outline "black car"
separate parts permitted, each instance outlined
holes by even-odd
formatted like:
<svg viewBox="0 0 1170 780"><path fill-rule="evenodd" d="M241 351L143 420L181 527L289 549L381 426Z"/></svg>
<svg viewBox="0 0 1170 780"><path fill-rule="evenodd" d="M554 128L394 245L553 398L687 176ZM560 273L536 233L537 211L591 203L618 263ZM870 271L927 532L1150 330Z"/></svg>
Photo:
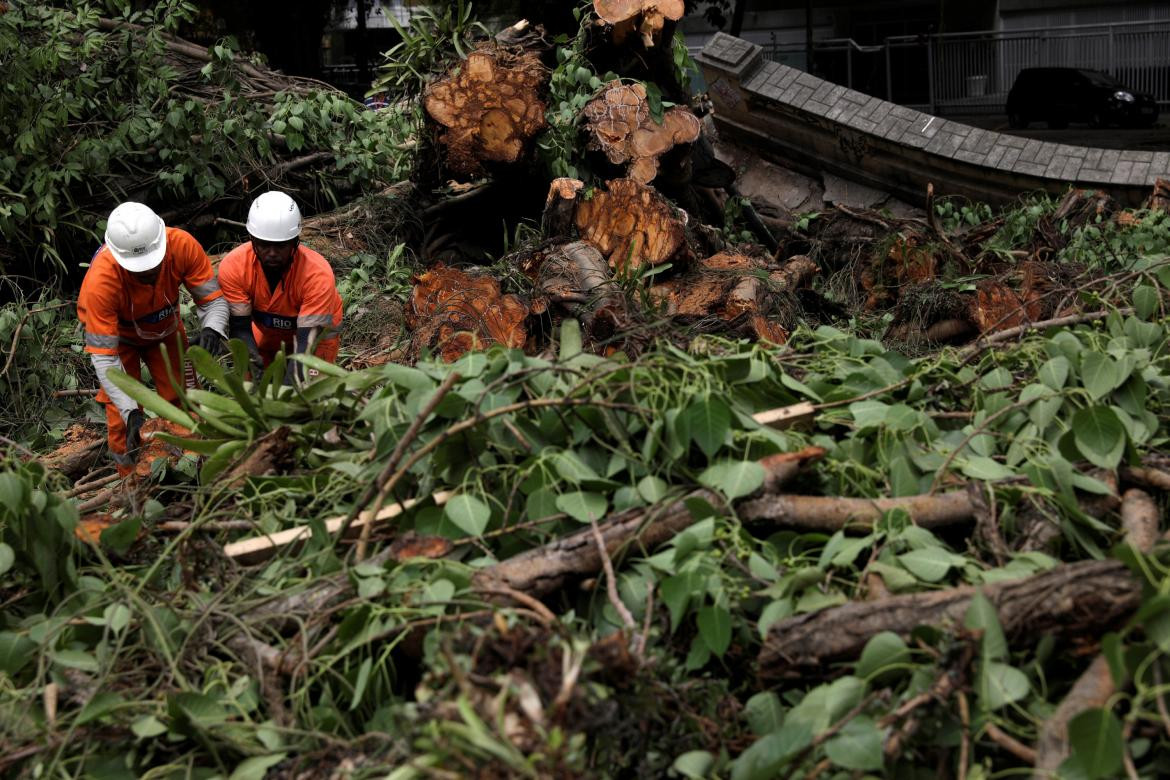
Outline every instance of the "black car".
<svg viewBox="0 0 1170 780"><path fill-rule="evenodd" d="M1022 128L1034 121L1046 121L1051 128L1063 128L1073 121L1086 122L1095 127L1105 127L1114 123L1124 126L1152 125L1158 117L1158 105L1153 96L1132 91L1111 76L1095 70L1059 67L1026 68L1019 73L1009 94L1006 109L1010 125L1015 128Z"/></svg>

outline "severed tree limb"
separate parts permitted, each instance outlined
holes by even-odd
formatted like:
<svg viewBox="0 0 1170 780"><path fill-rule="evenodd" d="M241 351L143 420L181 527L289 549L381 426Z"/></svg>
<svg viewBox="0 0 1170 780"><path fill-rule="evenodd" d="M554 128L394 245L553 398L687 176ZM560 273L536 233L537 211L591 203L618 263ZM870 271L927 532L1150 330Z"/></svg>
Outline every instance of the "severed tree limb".
<svg viewBox="0 0 1170 780"><path fill-rule="evenodd" d="M603 542L599 545L591 527L524 552L478 571L472 577L472 588L486 593L504 586L539 598L559 590L567 581L593 575L604 567L602 550L612 558L618 556L633 544L648 549L663 543L695 522L687 501L703 500L720 510L726 509L726 501L711 490L701 489L664 506L627 510L596 524ZM764 489L775 489L797 474L802 462L820 456L822 449L810 448L806 451L769 456L760 461L766 472Z"/></svg>
<svg viewBox="0 0 1170 780"><path fill-rule="evenodd" d="M783 619L772 625L758 659L760 678L773 679L823 673L829 664L856 658L872 636L887 630L906 638L917 625L960 625L978 589L970 585L939 591L902 595L866 602L858 602ZM983 586L981 591L995 605L1005 634L1036 639L1046 633L1061 634L1095 633L1136 609L1141 599L1141 585L1120 561L1085 561L1064 565L1031 577Z"/></svg>
<svg viewBox="0 0 1170 780"><path fill-rule="evenodd" d="M1055 776L1055 771L1071 752L1067 727L1072 719L1086 710L1106 706L1119 687L1128 684L1128 679L1115 680L1104 654L1098 654L1075 682L1058 706L1041 727L1035 750L1035 779L1040 780ZM1139 551L1147 552L1153 548L1158 539L1158 507L1148 494L1136 489L1129 489L1123 496L1121 509L1122 525L1125 531L1125 541Z"/></svg>
<svg viewBox="0 0 1170 780"><path fill-rule="evenodd" d="M971 521L975 516L975 505L966 491L955 491L933 495L920 495L895 498L866 499L796 495L766 495L743 502L737 508L737 514L743 521L756 522L766 521L780 525L812 530L834 532L848 526L870 526L885 513L895 509L904 509L918 526L933 528Z"/></svg>
<svg viewBox="0 0 1170 780"><path fill-rule="evenodd" d="M1123 468L1120 473L1123 480L1149 488L1166 491L1170 491L1170 472L1152 467L1134 467L1132 468Z"/></svg>

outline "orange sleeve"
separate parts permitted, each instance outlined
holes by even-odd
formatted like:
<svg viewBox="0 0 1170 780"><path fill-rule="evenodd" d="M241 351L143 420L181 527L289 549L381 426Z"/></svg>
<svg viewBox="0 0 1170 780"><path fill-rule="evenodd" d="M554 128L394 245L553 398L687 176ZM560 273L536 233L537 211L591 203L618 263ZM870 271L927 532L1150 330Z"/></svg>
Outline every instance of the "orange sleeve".
<svg viewBox="0 0 1170 780"><path fill-rule="evenodd" d="M244 244L237 247L224 256L219 265L218 274L219 284L223 295L229 303L230 311L233 316L245 316L250 315L252 310L251 287L246 278L245 270L246 266L248 245Z"/></svg>
<svg viewBox="0 0 1170 780"><path fill-rule="evenodd" d="M336 288L334 273L328 262L318 253L313 252L312 262L306 264L306 276L303 282L303 299L298 313L297 328L323 327L336 329L340 327L342 316L342 302Z"/></svg>
<svg viewBox="0 0 1170 780"><path fill-rule="evenodd" d="M78 318L84 327L85 351L91 354L106 355L117 355L119 341L118 326L119 286L117 277L112 271L109 258L99 253L86 273L79 293L77 307Z"/></svg>
<svg viewBox="0 0 1170 780"><path fill-rule="evenodd" d="M197 304L202 305L221 296L221 291L209 258L197 240L187 232L177 228L168 228L168 248L173 251L173 257L178 261L183 283Z"/></svg>

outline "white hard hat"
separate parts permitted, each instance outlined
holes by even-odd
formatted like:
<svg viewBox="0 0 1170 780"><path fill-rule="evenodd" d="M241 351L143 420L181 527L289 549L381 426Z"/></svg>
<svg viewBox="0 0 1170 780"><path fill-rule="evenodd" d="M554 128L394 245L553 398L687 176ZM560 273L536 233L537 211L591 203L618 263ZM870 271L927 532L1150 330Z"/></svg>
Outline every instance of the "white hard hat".
<svg viewBox="0 0 1170 780"><path fill-rule="evenodd" d="M283 242L299 237L301 226L301 214L299 208L293 199L283 192L273 191L262 194L252 202L246 225L247 232L254 238L270 242Z"/></svg>
<svg viewBox="0 0 1170 780"><path fill-rule="evenodd" d="M162 219L148 206L135 202L125 202L116 207L108 217L104 242L120 266L131 272L149 271L159 265L165 256L167 243L165 225Z"/></svg>

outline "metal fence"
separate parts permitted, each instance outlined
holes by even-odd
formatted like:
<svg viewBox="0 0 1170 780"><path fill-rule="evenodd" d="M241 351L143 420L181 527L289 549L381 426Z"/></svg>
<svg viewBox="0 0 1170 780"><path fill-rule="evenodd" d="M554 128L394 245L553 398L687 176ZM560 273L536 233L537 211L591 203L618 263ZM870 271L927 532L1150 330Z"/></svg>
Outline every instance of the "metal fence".
<svg viewBox="0 0 1170 780"><path fill-rule="evenodd" d="M872 95L939 114L1001 113L1014 79L1022 68L1045 66L1078 67L1102 71L1115 77L1134 91L1152 94L1163 107L1170 106L1170 22L1142 22L1005 31L891 37L874 46L862 46L850 39L833 39L814 42L812 69L817 75ZM804 47L772 45L764 50L771 60L790 63L804 58Z"/></svg>

